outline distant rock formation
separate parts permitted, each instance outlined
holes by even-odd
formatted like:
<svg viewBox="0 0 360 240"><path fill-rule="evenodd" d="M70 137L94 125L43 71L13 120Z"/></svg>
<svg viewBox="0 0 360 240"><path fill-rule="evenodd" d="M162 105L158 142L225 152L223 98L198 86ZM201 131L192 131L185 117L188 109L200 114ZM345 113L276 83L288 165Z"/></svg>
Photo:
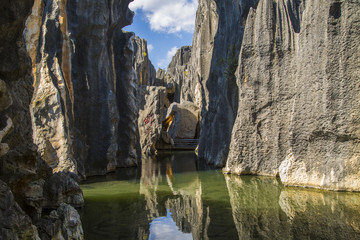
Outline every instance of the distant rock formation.
<svg viewBox="0 0 360 240"><path fill-rule="evenodd" d="M156 73L156 79L154 85L155 86L165 86L166 84L165 76L166 72L165 69L158 68L157 72Z"/></svg>
<svg viewBox="0 0 360 240"><path fill-rule="evenodd" d="M146 40L135 36L132 41L134 50L134 58L133 62L135 71L137 75L138 83L140 85L145 85L149 86L155 84L156 76L156 71L149 58L149 55Z"/></svg>
<svg viewBox="0 0 360 240"><path fill-rule="evenodd" d="M190 78L190 65L189 65L191 57L191 46L184 46L177 50L176 54L173 57L171 61L168 66L165 77L167 83L175 83L175 89L174 102L180 103L183 101L194 101L191 95L193 91L190 86L192 82Z"/></svg>

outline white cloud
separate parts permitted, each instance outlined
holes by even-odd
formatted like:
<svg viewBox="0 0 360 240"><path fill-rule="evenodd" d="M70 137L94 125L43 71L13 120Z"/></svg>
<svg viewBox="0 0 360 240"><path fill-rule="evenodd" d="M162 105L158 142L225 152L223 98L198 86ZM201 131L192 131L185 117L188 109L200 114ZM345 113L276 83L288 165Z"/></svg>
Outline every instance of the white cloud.
<svg viewBox="0 0 360 240"><path fill-rule="evenodd" d="M167 53L166 58L162 59L158 62L158 67L162 68L164 68L162 69L167 68L167 67L170 62L172 58L176 53L178 49L178 47L176 46L172 47Z"/></svg>
<svg viewBox="0 0 360 240"><path fill-rule="evenodd" d="M171 59L176 53L178 49L178 47L176 46L172 47L167 53L167 59L171 60Z"/></svg>
<svg viewBox="0 0 360 240"><path fill-rule="evenodd" d="M130 4L130 8L135 11L138 9L142 9L146 17L150 24L151 30L156 31L171 33L178 33L182 31L192 33L194 29L195 17L198 4L198 0L136 0Z"/></svg>
<svg viewBox="0 0 360 240"><path fill-rule="evenodd" d="M147 47L148 53L151 53L154 48L155 47L151 44L148 44Z"/></svg>

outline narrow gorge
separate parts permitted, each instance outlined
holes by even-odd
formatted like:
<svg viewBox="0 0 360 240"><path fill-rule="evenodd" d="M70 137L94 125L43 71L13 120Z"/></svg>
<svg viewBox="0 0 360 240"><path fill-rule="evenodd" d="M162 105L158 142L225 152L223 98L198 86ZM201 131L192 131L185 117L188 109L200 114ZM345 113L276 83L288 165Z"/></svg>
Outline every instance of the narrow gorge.
<svg viewBox="0 0 360 240"><path fill-rule="evenodd" d="M123 178L140 171L139 186L123 186L138 192L128 195L135 198L133 206L146 221L134 218L137 239L149 237L149 223L164 215L173 220L183 234L192 233L193 239L208 239L216 235L211 229L221 229L223 236L235 236L241 239L316 236L316 228L324 228L328 219L341 214L340 220L332 223L335 228L340 221L350 223L340 227L348 236L358 237L360 232L356 224L359 218L347 212L359 213L358 193L360 184L360 1L353 0L198 0L192 45L179 48L166 69L156 69L150 61L147 41L122 28L133 23L134 12L129 9L130 0L3 0L0 7L0 239L84 239L84 230L92 231L87 222L83 229L82 216L96 217L98 210L86 205L80 183L101 176L120 171ZM161 151L188 147L189 141L196 146L197 158L179 157L187 165L183 168ZM206 171L216 167L224 172L210 177L202 173L175 178L176 170L188 172ZM357 192L335 196L321 191L309 193L302 188L286 188L290 186L338 191ZM301 222L313 207L319 212L319 221L312 219ZM211 209L230 217L229 223L220 221ZM266 226L263 232L246 221L263 218L257 226ZM320 200L337 208L328 213L328 205L321 207ZM341 202L352 202L352 206L339 210ZM307 234L296 227L314 226ZM211 190L228 193L223 200ZM328 239L339 237L335 231L329 231ZM245 178L236 175L259 175L267 177ZM158 157L164 159L165 165L155 162ZM91 186L86 185L85 192L91 194ZM247 213L241 206L250 207ZM305 198L297 200L297 193ZM280 235L283 230L289 235Z"/></svg>

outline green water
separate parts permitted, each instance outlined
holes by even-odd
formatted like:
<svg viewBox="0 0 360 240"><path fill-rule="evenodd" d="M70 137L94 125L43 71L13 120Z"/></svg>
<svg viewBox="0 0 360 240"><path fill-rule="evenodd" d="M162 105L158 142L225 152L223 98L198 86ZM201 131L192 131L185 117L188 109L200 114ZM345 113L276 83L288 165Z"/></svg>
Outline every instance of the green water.
<svg viewBox="0 0 360 240"><path fill-rule="evenodd" d="M224 175L218 170L211 170L204 163L197 161L193 153L187 152L162 154L156 159L145 159L141 169L122 169L114 174L101 178L93 178L81 186L83 190L85 199L85 207L80 210L85 236L87 240L136 239L169 239L173 240L194 239L349 239L360 239L360 193L349 193L329 192L297 188L284 188L276 178Z"/></svg>

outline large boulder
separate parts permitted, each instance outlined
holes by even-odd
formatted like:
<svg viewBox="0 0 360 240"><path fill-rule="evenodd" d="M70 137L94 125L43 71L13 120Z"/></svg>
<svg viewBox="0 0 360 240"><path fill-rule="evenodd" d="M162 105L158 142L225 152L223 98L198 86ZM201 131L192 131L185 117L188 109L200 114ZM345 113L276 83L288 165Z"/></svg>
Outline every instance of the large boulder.
<svg viewBox="0 0 360 240"><path fill-rule="evenodd" d="M195 105L195 104L191 102L185 101L180 104L178 103L172 103L167 110L165 121L168 121L166 128L166 130L172 139L194 139L198 136L200 112L200 108Z"/></svg>

